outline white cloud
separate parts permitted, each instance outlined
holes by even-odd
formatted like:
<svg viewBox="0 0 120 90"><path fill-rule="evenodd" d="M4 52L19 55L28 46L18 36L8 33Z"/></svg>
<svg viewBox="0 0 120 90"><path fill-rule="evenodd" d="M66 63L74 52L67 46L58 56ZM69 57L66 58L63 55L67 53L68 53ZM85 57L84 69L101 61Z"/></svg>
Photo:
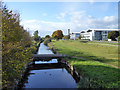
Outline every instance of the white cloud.
<svg viewBox="0 0 120 90"><path fill-rule="evenodd" d="M66 12L61 12L63 13L59 13L61 14L56 17L56 18L60 20L64 20L63 21L65 20Z"/></svg>
<svg viewBox="0 0 120 90"><path fill-rule="evenodd" d="M115 16L105 16L104 19L105 22L113 22L115 20Z"/></svg>
<svg viewBox="0 0 120 90"><path fill-rule="evenodd" d="M62 22L50 22L46 21L32 20L26 20L22 22L21 21L21 25L24 25L24 28L27 29L29 28L29 31L31 35L32 35L35 30L38 30L40 34L40 36L44 36L48 34L50 35L56 30L64 30L66 32L68 28L68 27L72 26L70 24L72 23Z"/></svg>
<svg viewBox="0 0 120 90"><path fill-rule="evenodd" d="M32 36L32 34L35 30L39 30L40 34L40 36L44 36L48 34L50 35L56 30L63 30L63 33L66 34L67 34L67 29L71 29L71 32L81 32L79 31L84 30L92 28L118 28L117 18L114 16L106 16L102 18L96 18L90 15L86 16L85 11L73 11L69 12L63 12L59 14L60 16L59 20L60 19L62 19L65 21L59 22L46 21L36 20L26 20L21 22L21 25L25 25L24 26L26 29L29 28L29 32L31 33ZM66 20L65 16L66 18L67 16L67 20L69 17L69 22L64 20Z"/></svg>
<svg viewBox="0 0 120 90"><path fill-rule="evenodd" d="M89 1L92 5L95 1L93 0L89 0Z"/></svg>

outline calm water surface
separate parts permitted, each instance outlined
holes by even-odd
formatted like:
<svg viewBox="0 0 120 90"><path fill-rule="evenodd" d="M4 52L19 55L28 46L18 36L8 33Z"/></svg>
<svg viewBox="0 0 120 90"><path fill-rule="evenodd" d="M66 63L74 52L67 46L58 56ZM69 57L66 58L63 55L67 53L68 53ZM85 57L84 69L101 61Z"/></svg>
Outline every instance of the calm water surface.
<svg viewBox="0 0 120 90"><path fill-rule="evenodd" d="M36 61L35 64L38 65L43 64L44 67L42 68L36 68L38 69L32 68L34 69L30 70L29 75L27 79L27 81L28 82L24 83L24 87L22 88L76 88L77 86L76 82L72 76L71 75L65 68L58 64L57 59L53 59L49 61ZM40 46L39 51L38 49L38 54L53 54L53 52L49 49L50 48L46 46L42 43ZM48 68L43 68L46 67ZM44 66L45 65L47 66Z"/></svg>

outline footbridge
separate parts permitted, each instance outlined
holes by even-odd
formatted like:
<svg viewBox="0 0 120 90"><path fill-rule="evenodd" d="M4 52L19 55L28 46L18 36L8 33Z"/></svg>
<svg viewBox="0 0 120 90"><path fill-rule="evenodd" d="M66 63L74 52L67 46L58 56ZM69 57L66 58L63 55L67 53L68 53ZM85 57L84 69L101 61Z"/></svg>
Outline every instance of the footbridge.
<svg viewBox="0 0 120 90"><path fill-rule="evenodd" d="M45 60L56 59L60 59L65 57L67 55L61 54L33 54L33 61Z"/></svg>

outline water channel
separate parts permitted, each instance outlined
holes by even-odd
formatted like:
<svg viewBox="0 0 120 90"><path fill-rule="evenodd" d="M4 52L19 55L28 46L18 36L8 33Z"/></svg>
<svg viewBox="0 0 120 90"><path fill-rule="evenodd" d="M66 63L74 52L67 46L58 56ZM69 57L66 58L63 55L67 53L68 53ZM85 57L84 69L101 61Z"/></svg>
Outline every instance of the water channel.
<svg viewBox="0 0 120 90"><path fill-rule="evenodd" d="M48 61L41 60L43 61L35 61L35 64L30 67L29 68L29 69L24 77L22 81L22 85L19 86L23 88L25 88L23 89L30 88L77 88L77 84L75 79L74 78L66 68L62 65L58 63L57 59L53 59ZM40 46L37 54L55 54L48 48L50 47L45 46L42 42Z"/></svg>

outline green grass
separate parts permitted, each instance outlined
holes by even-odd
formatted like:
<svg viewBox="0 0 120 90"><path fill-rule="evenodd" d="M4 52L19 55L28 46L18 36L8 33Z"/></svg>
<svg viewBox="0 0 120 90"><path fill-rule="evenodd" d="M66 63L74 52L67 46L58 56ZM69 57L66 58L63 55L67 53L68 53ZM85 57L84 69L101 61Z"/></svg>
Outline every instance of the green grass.
<svg viewBox="0 0 120 90"><path fill-rule="evenodd" d="M105 44L114 45L118 45L118 43L106 42L98 42L90 41L90 43L103 44L101 45ZM117 42L117 41L116 40L116 42Z"/></svg>
<svg viewBox="0 0 120 90"><path fill-rule="evenodd" d="M54 44L55 46L54 48L58 49L58 52L64 54L66 54L70 56L74 56L82 58L90 59L91 60L95 60L106 63L111 64L117 66L118 66L118 46L103 45L97 44L91 44L88 42L81 42L70 40L68 41L59 41L53 42L53 46Z"/></svg>
<svg viewBox="0 0 120 90"><path fill-rule="evenodd" d="M118 78L120 78L120 77L118 73L119 71L120 73L120 70L118 69L107 65L96 61L85 60L81 59L67 59L66 57L66 60L72 64L73 65L74 65L77 70L83 78L79 81L78 86L78 87L83 88L91 88L89 87L94 88L102 87L107 88L117 88L118 86L118 82L119 84Z"/></svg>
<svg viewBox="0 0 120 90"><path fill-rule="evenodd" d="M82 76L83 77L78 84L78 87L87 88L91 88L89 87L95 88L99 87L112 88L117 88L120 81L118 81L118 78L120 78L120 76L118 72L120 72L120 69L116 68L117 67L113 67L110 65L106 65L109 64L111 64L117 66L118 60L117 61L118 55L118 47L114 46L106 45L93 44L89 44L89 42L82 42L70 40L66 41L59 40L61 41L53 41L51 45L50 43L49 46L55 48L57 51L58 52L62 54L65 54L72 57L71 59L70 59L66 57L65 60L66 60L71 63L71 64L75 66L75 67ZM73 57L78 57L77 59ZM103 63L108 63L106 64Z"/></svg>

